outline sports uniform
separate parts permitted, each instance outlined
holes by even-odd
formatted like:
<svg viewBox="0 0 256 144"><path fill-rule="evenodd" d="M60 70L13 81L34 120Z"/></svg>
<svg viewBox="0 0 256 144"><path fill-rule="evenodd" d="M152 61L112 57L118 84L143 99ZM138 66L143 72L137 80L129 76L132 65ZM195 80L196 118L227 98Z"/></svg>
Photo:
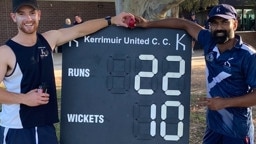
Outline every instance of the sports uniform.
<svg viewBox="0 0 256 144"><path fill-rule="evenodd" d="M201 30L198 36L198 41L204 49L205 60L207 68L206 67L207 90L207 96L209 98L218 96L224 98L229 98L244 95L250 92L254 88L256 88L256 57L255 50L250 46L243 43L240 36L236 35L237 42L233 48L222 53L220 53L217 47L215 42L212 38L212 34L207 30ZM207 132L204 139L208 143L212 143L209 141L217 139L212 136L211 132L222 135L227 136L227 140L236 140L233 142L229 141L229 143L236 144L234 143L241 144L239 140L247 142L250 138L250 142L253 143L254 132L254 128L252 120L252 113L251 108L233 107L215 111L211 110L207 110Z"/></svg>
<svg viewBox="0 0 256 144"><path fill-rule="evenodd" d="M46 129L54 129L53 124L59 121L58 118L58 111L57 104L56 89L53 66L52 53L51 48L48 43L42 35L37 34L37 41L35 45L31 47L26 47L19 44L9 39L6 43L12 50L16 57L16 62L15 67L13 71L10 75L6 76L3 81L6 87L6 90L11 92L18 93L26 93L33 89L38 88L42 84L46 84L47 92L50 96L49 101L46 105L42 105L35 107L31 107L21 104L2 104L2 111L0 116L1 120L0 122L1 128L0 140L8 141L8 137L12 136L7 134L15 134L14 130L21 131L21 129L25 129L24 133L32 132L36 140L40 135L39 131L44 131L44 126L46 126ZM26 140L26 134L24 134L24 137L19 137L22 138L18 141ZM25 144L23 141L19 144ZM7 133L9 129L10 133ZM47 144L53 144L48 142ZM17 142L12 144L18 144Z"/></svg>

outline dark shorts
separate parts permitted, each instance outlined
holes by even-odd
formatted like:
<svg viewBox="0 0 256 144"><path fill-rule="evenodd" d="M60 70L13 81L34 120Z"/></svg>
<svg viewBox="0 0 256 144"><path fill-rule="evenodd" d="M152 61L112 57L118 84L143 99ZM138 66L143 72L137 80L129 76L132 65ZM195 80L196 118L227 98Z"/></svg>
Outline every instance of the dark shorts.
<svg viewBox="0 0 256 144"><path fill-rule="evenodd" d="M251 141L253 141L253 138L250 139L250 137L246 137L241 139L242 138L237 138L231 137L217 133L209 129L207 129L205 135L204 134L203 144L255 144Z"/></svg>
<svg viewBox="0 0 256 144"><path fill-rule="evenodd" d="M22 129L13 129L2 127L0 125L0 144L58 144L57 135L56 137L55 127L52 125L50 126L37 127Z"/></svg>

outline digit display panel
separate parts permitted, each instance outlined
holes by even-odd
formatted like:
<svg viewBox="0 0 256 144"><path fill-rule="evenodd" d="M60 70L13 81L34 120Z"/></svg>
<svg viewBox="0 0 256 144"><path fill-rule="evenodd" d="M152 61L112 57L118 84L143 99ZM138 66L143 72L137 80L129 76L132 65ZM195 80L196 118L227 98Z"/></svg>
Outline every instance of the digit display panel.
<svg viewBox="0 0 256 144"><path fill-rule="evenodd" d="M164 144L189 144L189 139L190 93L191 66L191 37L183 30L159 28L141 29L142 28L128 29L120 27L111 26L96 33L71 41L65 45L63 49L62 72L61 124L61 144Z"/></svg>

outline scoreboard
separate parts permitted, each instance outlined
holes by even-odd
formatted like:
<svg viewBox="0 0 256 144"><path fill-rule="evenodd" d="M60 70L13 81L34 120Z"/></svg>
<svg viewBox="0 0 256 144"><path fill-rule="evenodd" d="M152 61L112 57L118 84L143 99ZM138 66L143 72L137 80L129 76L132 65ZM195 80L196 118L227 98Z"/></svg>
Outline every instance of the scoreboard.
<svg viewBox="0 0 256 144"><path fill-rule="evenodd" d="M189 144L190 94L191 58L191 37L183 30L159 28L155 28L145 29L141 28L129 29L121 27L110 26L93 34L71 41L63 46L62 65L62 87L61 110L61 144Z"/></svg>

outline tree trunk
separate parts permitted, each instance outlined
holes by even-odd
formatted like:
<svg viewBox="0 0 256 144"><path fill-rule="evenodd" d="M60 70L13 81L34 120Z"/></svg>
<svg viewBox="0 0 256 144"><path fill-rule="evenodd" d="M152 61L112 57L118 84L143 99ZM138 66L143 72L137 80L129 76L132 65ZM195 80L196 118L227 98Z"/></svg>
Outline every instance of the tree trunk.
<svg viewBox="0 0 256 144"><path fill-rule="evenodd" d="M136 15L141 16L149 20L153 20L162 19L166 18L167 16L168 11L171 10L171 17L178 17L179 15L179 4L185 0L182 0L140 0L115 0L116 6L116 12L117 14L123 11L128 12L129 12Z"/></svg>

